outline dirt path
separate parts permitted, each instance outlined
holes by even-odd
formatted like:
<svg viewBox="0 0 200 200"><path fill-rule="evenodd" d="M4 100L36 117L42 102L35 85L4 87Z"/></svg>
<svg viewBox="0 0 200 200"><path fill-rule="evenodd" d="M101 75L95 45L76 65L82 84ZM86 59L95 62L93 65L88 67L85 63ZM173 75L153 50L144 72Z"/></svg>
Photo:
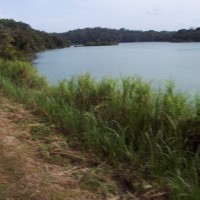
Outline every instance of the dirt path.
<svg viewBox="0 0 200 200"><path fill-rule="evenodd" d="M120 198L116 191L117 191L117 186L106 174L103 170L103 168L89 166L87 156L69 148L65 140L61 139L63 137L53 133L51 128L33 115L20 104L3 97L0 92L0 200L74 200L95 199L116 200ZM135 199L130 197L127 199Z"/></svg>

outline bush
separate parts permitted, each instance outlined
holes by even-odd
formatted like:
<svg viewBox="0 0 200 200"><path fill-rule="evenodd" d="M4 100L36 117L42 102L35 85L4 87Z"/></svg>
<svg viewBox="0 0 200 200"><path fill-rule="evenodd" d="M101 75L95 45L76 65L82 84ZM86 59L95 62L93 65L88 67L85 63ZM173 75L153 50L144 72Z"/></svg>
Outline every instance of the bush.
<svg viewBox="0 0 200 200"><path fill-rule="evenodd" d="M47 82L44 77L39 77L37 74L37 72L30 63L21 61L7 61L0 59L0 74L7 77L17 86L22 86L27 87L32 89L36 89L38 90L47 87Z"/></svg>

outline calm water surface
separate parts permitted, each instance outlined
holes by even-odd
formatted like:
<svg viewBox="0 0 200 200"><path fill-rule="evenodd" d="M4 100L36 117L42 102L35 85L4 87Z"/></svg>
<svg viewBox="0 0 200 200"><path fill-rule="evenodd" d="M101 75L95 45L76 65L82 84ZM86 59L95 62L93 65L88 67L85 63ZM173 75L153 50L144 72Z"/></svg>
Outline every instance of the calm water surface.
<svg viewBox="0 0 200 200"><path fill-rule="evenodd" d="M118 78L121 76L139 76L147 80L161 83L165 80L173 80L179 88L192 91L200 90L200 43L157 43L152 42L148 43L125 43L114 46L88 47L73 47L62 49L48 51L37 54L37 59L33 62L40 75L46 76L50 83L54 84L59 81L79 74L89 73L94 77L98 79L107 76Z"/></svg>

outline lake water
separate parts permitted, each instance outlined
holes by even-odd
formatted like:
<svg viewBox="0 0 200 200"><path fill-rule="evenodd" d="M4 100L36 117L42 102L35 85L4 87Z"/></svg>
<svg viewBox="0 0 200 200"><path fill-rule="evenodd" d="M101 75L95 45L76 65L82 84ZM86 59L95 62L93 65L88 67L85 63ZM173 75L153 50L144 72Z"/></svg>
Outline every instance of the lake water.
<svg viewBox="0 0 200 200"><path fill-rule="evenodd" d="M87 73L91 74L92 77L99 79L106 76L107 77L119 78L121 76L138 76L150 81L162 83L165 80L171 80L175 82L178 88L191 91L200 90L200 43L172 43L151 42L147 43L125 43L114 46L86 47L73 47L48 51L36 54L38 55L34 62L34 65L37 69L40 75L46 76L50 83L54 84L58 81L77 75Z"/></svg>

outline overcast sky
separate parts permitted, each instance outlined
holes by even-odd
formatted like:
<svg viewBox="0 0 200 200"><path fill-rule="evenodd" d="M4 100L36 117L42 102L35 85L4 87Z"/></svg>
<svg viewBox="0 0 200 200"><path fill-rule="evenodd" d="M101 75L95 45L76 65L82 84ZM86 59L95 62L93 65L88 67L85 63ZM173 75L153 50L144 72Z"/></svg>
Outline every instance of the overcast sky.
<svg viewBox="0 0 200 200"><path fill-rule="evenodd" d="M200 27L200 0L0 0L0 18L11 18L17 21L21 21L30 24L33 28L49 32L63 32L79 28L92 27L123 28L134 30L155 30L159 31L164 30L176 30L184 28L193 28Z"/></svg>

